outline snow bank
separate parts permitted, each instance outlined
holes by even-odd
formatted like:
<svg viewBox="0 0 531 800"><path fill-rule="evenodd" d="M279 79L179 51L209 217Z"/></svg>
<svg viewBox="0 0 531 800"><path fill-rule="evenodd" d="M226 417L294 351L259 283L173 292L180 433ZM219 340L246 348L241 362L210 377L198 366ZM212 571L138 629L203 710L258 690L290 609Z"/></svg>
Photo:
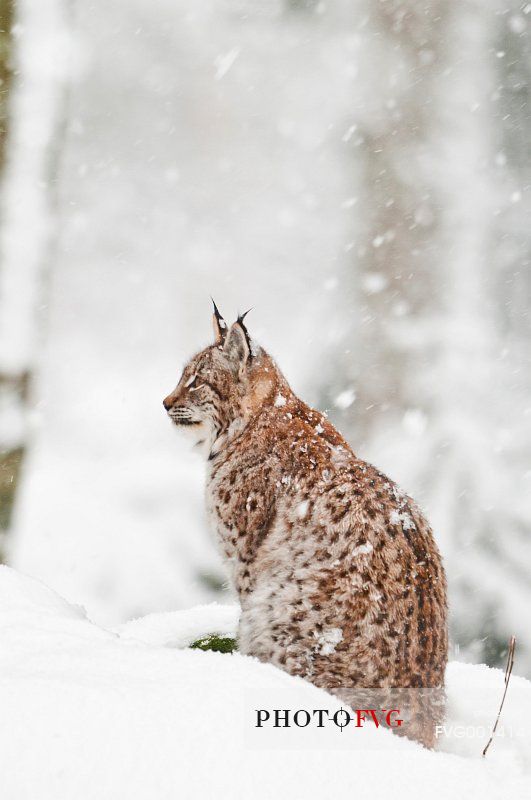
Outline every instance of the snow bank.
<svg viewBox="0 0 531 800"><path fill-rule="evenodd" d="M117 627L115 631L123 638L135 639L150 644L181 648L185 648L206 633L214 633L224 637L236 638L237 628L240 610L237 604L223 604L214 603L202 605L188 610L154 614L150 614Z"/></svg>
<svg viewBox="0 0 531 800"><path fill-rule="evenodd" d="M369 730L355 736L334 728L323 730L323 746L317 750L297 743L298 731L292 732L290 749L264 749L250 728L254 697L266 692L283 707L340 708L336 701L325 693L278 670L242 656L163 647L152 642L177 644L211 628L233 630L236 609L213 605L178 614L153 615L121 627L121 635L98 628L87 619L81 608L72 606L43 585L8 568L0 566L0 751L2 758L0 789L1 799L78 800L241 797L330 797L356 794L371 797L446 798L523 798L528 785L529 731L519 739L496 741L486 761L478 757L483 741L470 748L474 755L427 751L386 731ZM499 690L504 680L500 671L455 664L449 670L449 699L453 721L475 713L490 724L493 709L477 709L471 699L479 684ZM531 712L530 683L516 678L508 697L503 721L518 724Z"/></svg>

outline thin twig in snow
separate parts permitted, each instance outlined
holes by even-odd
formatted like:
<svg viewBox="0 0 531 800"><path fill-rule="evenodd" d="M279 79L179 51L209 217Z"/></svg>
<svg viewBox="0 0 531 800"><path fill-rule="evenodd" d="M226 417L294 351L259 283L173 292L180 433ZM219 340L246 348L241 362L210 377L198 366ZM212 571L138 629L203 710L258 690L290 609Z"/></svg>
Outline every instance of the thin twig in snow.
<svg viewBox="0 0 531 800"><path fill-rule="evenodd" d="M504 680L505 686L502 698L494 726L490 738L483 751L481 756L485 757L488 749L493 740L498 724L505 699L514 662L514 656L516 641L516 637L513 635L510 640L508 654L505 676Z"/></svg>

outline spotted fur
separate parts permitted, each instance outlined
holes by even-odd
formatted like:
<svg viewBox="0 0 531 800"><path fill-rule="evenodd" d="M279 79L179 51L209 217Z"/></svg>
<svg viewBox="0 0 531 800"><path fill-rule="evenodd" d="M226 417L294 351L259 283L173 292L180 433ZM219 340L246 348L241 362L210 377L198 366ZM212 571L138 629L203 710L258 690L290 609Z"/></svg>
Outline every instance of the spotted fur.
<svg viewBox="0 0 531 800"><path fill-rule="evenodd" d="M174 423L192 431L197 443L205 448L208 466L206 497L208 511L241 603L239 645L242 652L271 663L329 690L380 687L442 687L447 657L446 581L442 562L428 522L413 501L376 468L358 458L323 413L313 410L296 397L270 355L252 344L242 319L228 330L220 316L214 316L216 342L196 355L187 365L175 390L163 402ZM423 737L424 744L433 744L431 734Z"/></svg>

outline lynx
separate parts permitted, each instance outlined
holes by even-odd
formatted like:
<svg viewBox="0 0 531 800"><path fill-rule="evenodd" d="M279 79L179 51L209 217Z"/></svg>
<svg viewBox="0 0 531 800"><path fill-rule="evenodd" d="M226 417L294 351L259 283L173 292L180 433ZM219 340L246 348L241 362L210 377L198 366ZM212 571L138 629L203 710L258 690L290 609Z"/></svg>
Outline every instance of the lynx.
<svg viewBox="0 0 531 800"><path fill-rule="evenodd" d="M443 686L447 654L447 616L445 572L429 524L413 501L376 468L358 458L326 417L297 398L273 359L251 339L242 315L229 329L214 303L214 343L195 355L185 367L176 389L162 402L173 423L190 431L196 443L204 448L208 465L206 492L207 509L242 607L238 637L240 652L273 664L320 687L339 691L395 687L436 689ZM430 729L412 736L431 747L434 739Z"/></svg>

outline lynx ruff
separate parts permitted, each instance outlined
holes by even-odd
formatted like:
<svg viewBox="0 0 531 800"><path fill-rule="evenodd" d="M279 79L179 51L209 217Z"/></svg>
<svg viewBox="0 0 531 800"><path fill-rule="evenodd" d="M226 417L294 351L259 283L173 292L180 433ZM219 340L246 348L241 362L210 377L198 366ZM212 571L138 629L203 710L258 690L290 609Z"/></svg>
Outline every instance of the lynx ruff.
<svg viewBox="0 0 531 800"><path fill-rule="evenodd" d="M207 508L242 606L238 637L240 652L274 664L327 690L399 687L442 687L447 657L446 581L443 565L428 522L413 501L373 466L357 458L345 440L321 412L313 410L296 397L272 358L251 340L242 316L228 329L214 303L214 342L189 361L175 390L162 402L174 424L190 431L207 456L208 470L206 492ZM431 732L420 737L429 746L434 743Z"/></svg>

